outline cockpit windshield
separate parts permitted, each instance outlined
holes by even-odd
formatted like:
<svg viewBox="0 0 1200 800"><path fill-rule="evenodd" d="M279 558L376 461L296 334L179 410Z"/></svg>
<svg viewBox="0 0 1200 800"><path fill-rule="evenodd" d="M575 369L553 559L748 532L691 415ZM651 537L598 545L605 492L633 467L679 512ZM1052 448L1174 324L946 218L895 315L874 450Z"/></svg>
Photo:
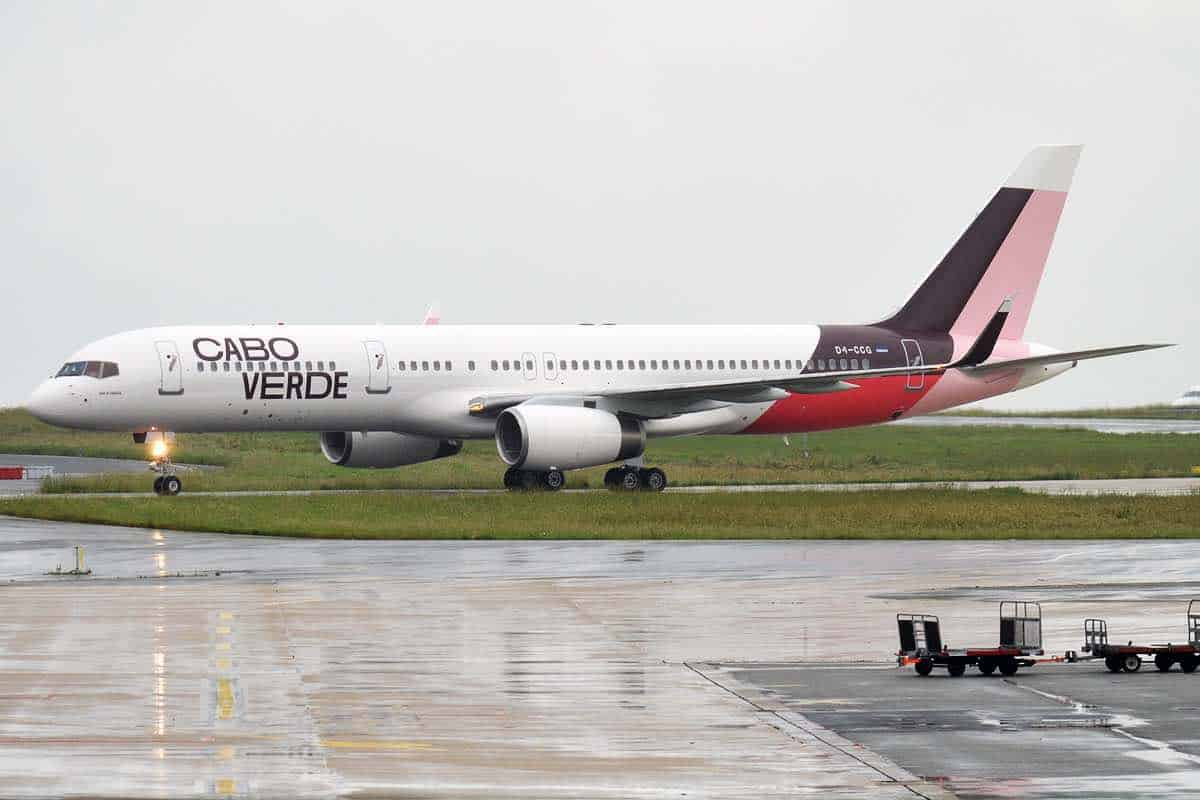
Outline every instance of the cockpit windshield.
<svg viewBox="0 0 1200 800"><path fill-rule="evenodd" d="M65 363L54 377L66 377L83 376L101 379L115 376L119 374L119 368L115 362L97 361L80 361Z"/></svg>

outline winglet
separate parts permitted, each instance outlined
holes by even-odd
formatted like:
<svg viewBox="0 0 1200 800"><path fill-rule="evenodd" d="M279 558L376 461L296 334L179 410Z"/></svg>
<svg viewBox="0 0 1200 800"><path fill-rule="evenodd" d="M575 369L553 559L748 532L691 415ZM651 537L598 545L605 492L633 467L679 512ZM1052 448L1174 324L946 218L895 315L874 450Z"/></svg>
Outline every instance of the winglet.
<svg viewBox="0 0 1200 800"><path fill-rule="evenodd" d="M1013 304L1013 299L1010 295L1004 299L991 319L969 349L960 360L951 366L958 367L972 367L983 363L991 356Z"/></svg>

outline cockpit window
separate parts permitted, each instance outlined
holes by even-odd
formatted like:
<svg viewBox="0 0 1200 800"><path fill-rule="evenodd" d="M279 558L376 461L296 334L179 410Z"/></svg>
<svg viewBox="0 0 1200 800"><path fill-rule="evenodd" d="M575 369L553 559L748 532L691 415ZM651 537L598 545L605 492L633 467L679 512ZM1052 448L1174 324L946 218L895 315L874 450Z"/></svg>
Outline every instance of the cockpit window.
<svg viewBox="0 0 1200 800"><path fill-rule="evenodd" d="M119 366L114 362L90 361L68 362L57 372L56 377L66 377L83 376L101 379L119 375Z"/></svg>

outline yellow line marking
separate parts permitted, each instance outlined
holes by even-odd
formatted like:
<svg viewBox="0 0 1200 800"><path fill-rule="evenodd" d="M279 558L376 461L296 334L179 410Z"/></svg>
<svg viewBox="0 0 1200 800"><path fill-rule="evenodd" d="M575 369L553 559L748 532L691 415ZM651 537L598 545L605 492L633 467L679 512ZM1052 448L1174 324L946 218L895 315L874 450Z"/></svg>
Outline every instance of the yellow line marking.
<svg viewBox="0 0 1200 800"><path fill-rule="evenodd" d="M234 794L236 791L236 782L232 779L220 779L215 782L215 792L219 794Z"/></svg>
<svg viewBox="0 0 1200 800"><path fill-rule="evenodd" d="M234 704L234 695L231 680L223 678L217 680L217 708L218 718L226 720L233 718Z"/></svg>
<svg viewBox="0 0 1200 800"><path fill-rule="evenodd" d="M215 665L217 669L222 670L226 670L230 669L231 665L231 660L227 658L219 658L215 660Z"/></svg>
<svg viewBox="0 0 1200 800"><path fill-rule="evenodd" d="M231 633L231 626L217 626L215 630L218 635L227 635Z"/></svg>
<svg viewBox="0 0 1200 800"><path fill-rule="evenodd" d="M403 741L359 740L338 740L324 739L320 742L323 747L334 749L372 750L429 750L440 749L427 742Z"/></svg>
<svg viewBox="0 0 1200 800"><path fill-rule="evenodd" d="M231 647L230 642L219 642L215 644L215 649L221 651L229 651Z"/></svg>
<svg viewBox="0 0 1200 800"><path fill-rule="evenodd" d="M235 753L235 748L231 746L222 746L217 753L217 758L223 760L233 760Z"/></svg>
<svg viewBox="0 0 1200 800"><path fill-rule="evenodd" d="M219 619L227 621L232 620L234 616L232 612L220 612Z"/></svg>

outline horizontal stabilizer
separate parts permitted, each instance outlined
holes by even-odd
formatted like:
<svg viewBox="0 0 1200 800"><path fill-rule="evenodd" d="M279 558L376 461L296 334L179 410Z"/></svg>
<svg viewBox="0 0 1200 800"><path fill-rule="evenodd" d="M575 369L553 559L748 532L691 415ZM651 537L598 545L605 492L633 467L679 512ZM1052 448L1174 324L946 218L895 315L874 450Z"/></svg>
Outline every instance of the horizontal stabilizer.
<svg viewBox="0 0 1200 800"><path fill-rule="evenodd" d="M979 374L1004 369L1020 368L1058 364L1144 351L1174 346L1169 343L1155 343L1153 344L1141 344L1063 352L987 363L974 366L963 366L964 371L970 374Z"/></svg>

